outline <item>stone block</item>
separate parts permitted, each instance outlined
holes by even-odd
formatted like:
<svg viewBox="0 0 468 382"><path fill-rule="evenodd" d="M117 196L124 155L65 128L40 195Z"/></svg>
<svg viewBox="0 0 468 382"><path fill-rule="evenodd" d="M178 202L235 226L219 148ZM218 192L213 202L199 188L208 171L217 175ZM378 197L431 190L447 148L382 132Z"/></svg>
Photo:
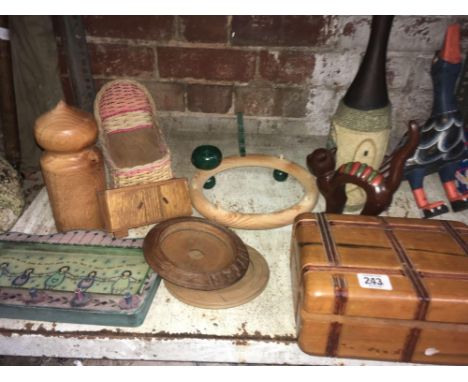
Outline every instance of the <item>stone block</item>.
<svg viewBox="0 0 468 382"><path fill-rule="evenodd" d="M88 44L88 49L90 57L92 71L94 75L111 76L126 76L139 77L137 76L148 77L154 74L155 59L154 53L152 48L143 46L130 46L118 44Z"/></svg>
<svg viewBox="0 0 468 382"><path fill-rule="evenodd" d="M315 57L313 53L294 51L289 51L265 50L260 53L259 73L262 78L277 83L292 83L299 84L307 82L310 78L314 69L315 61Z"/></svg>
<svg viewBox="0 0 468 382"><path fill-rule="evenodd" d="M215 16L211 15L209 16L180 16L180 34L184 40L190 42L213 43L227 43L227 26L228 16Z"/></svg>
<svg viewBox="0 0 468 382"><path fill-rule="evenodd" d="M226 49L183 48L179 47L157 47L159 73L161 78L189 78L215 80L246 82L252 79L255 73L256 52L238 50Z"/></svg>
<svg viewBox="0 0 468 382"><path fill-rule="evenodd" d="M94 37L118 38L129 39L138 39L156 41L168 41L172 39L174 35L174 16L83 16L83 19L87 34Z"/></svg>
<svg viewBox="0 0 468 382"><path fill-rule="evenodd" d="M215 113L219 113L223 114L228 112L230 110L232 103L232 87L228 86L208 85L194 84L192 85L188 85L187 92L187 99L188 109L193 112Z"/></svg>

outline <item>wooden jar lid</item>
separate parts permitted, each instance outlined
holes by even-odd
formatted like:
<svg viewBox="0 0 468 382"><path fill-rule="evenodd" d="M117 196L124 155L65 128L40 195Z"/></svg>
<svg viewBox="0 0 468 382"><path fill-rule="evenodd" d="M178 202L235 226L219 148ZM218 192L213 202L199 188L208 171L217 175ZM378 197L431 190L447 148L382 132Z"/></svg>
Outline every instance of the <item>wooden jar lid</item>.
<svg viewBox="0 0 468 382"><path fill-rule="evenodd" d="M201 308L216 309L230 308L244 304L252 300L262 293L268 283L269 275L269 268L264 258L254 249L247 246L250 259L250 263L246 273L240 280L228 287L219 290L205 291L190 289L178 286L165 280L165 286L174 297L187 304Z"/></svg>
<svg viewBox="0 0 468 382"><path fill-rule="evenodd" d="M144 239L143 249L146 260L153 270L166 280L183 287L202 290L211 290L224 288L236 282L246 273L249 263L249 257L246 246L236 234L223 226L205 219L194 217L179 217L164 221L153 228Z"/></svg>
<svg viewBox="0 0 468 382"><path fill-rule="evenodd" d="M43 149L56 152L71 152L81 150L96 142L98 135L98 129L94 117L90 114L68 105L64 101L60 101L55 108L44 114L36 120L34 130L35 137L37 142Z"/></svg>

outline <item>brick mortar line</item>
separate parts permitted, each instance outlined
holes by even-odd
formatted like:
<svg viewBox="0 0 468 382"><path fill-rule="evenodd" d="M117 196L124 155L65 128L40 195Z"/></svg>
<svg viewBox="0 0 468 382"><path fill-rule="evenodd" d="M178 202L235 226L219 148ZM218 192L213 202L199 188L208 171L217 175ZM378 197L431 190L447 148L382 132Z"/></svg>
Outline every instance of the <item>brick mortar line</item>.
<svg viewBox="0 0 468 382"><path fill-rule="evenodd" d="M311 84L307 82L303 84L275 83L276 82L263 82L259 85L254 78L253 82L243 82L231 81L215 80L188 78L169 78L165 77L161 78L156 78L153 76L144 77L140 76L115 76L93 75L94 80L111 80L121 78L127 78L137 80L148 83L159 83L185 85L206 85L223 86L243 88L249 87L258 88L284 88L308 90L311 86ZM331 89L336 89L336 87L328 87ZM64 78L69 76L63 75ZM318 86L321 87L328 88L324 86ZM317 85L312 87L317 88Z"/></svg>
<svg viewBox="0 0 468 382"><path fill-rule="evenodd" d="M222 113L206 113L202 112L180 111L158 110L159 116L164 117L184 117L207 118L212 117L224 119L232 119L235 123L235 113L230 114L228 113L220 114ZM296 118L292 117L272 116L266 116L244 115L244 120L249 121L249 120L254 121L258 120L263 121L269 121L276 122L274 121L295 122L302 122L306 123L310 121L313 113L310 113L304 117L300 117ZM406 128L408 121L407 119L395 119L393 122L393 128L397 129L402 126L402 127ZM403 124L399 127L398 124Z"/></svg>
<svg viewBox="0 0 468 382"><path fill-rule="evenodd" d="M177 117L182 116L202 118L206 119L208 117L206 116L232 120L235 124L235 113L231 114L223 113L225 114L217 113L191 112L192 111L172 111L158 110L158 117ZM274 121L297 122L306 122L311 118L307 116L296 118L291 117L273 116L258 116L244 115L244 120L257 120Z"/></svg>
<svg viewBox="0 0 468 382"><path fill-rule="evenodd" d="M186 113L189 112L189 107L188 92L189 94L188 88L188 84L186 83L184 84L183 95L182 95L184 106L184 111L182 112Z"/></svg>
<svg viewBox="0 0 468 382"><path fill-rule="evenodd" d="M227 16L226 28L227 38L227 44L228 46L232 46L232 32L233 34L232 27L232 22L233 16L231 15L229 16Z"/></svg>
<svg viewBox="0 0 468 382"><path fill-rule="evenodd" d="M256 78L249 82L228 81L188 78L171 78L163 77L156 78L152 75L144 76L115 76L93 75L94 80L111 80L121 78L127 78L148 83L159 83L185 85L195 85L232 86L236 88L245 88L249 87L254 88L290 89L307 90L323 90L338 91L347 90L349 84L341 86L319 85L312 84L309 80L303 84L283 83L277 83L261 79L261 80L265 82L259 83L256 81L260 80ZM404 90L406 94L416 91L432 92L432 88L415 88L408 92L405 85L399 87L388 87L389 91L399 91ZM69 77L66 75L62 75L62 77Z"/></svg>
<svg viewBox="0 0 468 382"><path fill-rule="evenodd" d="M258 81L263 80L262 76L260 72L260 64L261 60L260 56L260 52L257 52L256 56L255 54L255 67L253 76L252 80L254 81Z"/></svg>
<svg viewBox="0 0 468 382"><path fill-rule="evenodd" d="M174 16L173 24L174 32L174 38L177 40L181 40L181 24L180 16L176 15L177 16Z"/></svg>
<svg viewBox="0 0 468 382"><path fill-rule="evenodd" d="M174 40L166 41L161 41L137 39L116 38L110 37L86 36L87 43L92 44L124 45L136 47L162 47L183 48L206 49L222 49L233 50L254 51L269 50L290 51L312 53L333 53L342 54L351 52L364 53L366 45L353 47L339 47L333 44L322 46L274 46L264 45L260 46L246 45L233 45L228 41L225 43L214 43L190 42ZM404 56L414 56L415 54L433 56L435 48L415 50L388 50L387 54L395 53Z"/></svg>
<svg viewBox="0 0 468 382"><path fill-rule="evenodd" d="M157 49L154 47L152 48L154 60L153 71L153 76L158 80L160 79L159 68L159 58L157 53Z"/></svg>

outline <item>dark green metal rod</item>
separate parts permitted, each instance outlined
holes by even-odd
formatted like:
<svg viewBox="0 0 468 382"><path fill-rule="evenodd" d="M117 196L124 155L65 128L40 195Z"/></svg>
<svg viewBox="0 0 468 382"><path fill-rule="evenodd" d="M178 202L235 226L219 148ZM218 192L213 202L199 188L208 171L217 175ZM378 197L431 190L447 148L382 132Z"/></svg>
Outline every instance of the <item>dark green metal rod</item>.
<svg viewBox="0 0 468 382"><path fill-rule="evenodd" d="M246 156L245 139L245 134L243 118L243 112L237 112L237 119L238 135L239 153L241 157L242 157Z"/></svg>

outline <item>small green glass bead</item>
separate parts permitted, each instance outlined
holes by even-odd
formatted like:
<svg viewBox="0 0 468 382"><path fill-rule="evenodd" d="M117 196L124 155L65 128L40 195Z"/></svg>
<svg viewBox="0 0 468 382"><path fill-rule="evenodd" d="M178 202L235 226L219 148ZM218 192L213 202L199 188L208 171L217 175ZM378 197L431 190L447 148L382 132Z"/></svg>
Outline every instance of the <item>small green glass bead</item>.
<svg viewBox="0 0 468 382"><path fill-rule="evenodd" d="M208 190L209 189L213 188L216 184L216 180L215 177L210 177L204 184L203 188Z"/></svg>
<svg viewBox="0 0 468 382"><path fill-rule="evenodd" d="M208 145L202 145L195 148L192 153L191 160L192 164L198 169L203 170L210 170L214 169L219 166L223 158L222 153L216 146Z"/></svg>
<svg viewBox="0 0 468 382"><path fill-rule="evenodd" d="M281 182L285 181L288 177L288 173L275 169L273 172L273 176L275 180Z"/></svg>

